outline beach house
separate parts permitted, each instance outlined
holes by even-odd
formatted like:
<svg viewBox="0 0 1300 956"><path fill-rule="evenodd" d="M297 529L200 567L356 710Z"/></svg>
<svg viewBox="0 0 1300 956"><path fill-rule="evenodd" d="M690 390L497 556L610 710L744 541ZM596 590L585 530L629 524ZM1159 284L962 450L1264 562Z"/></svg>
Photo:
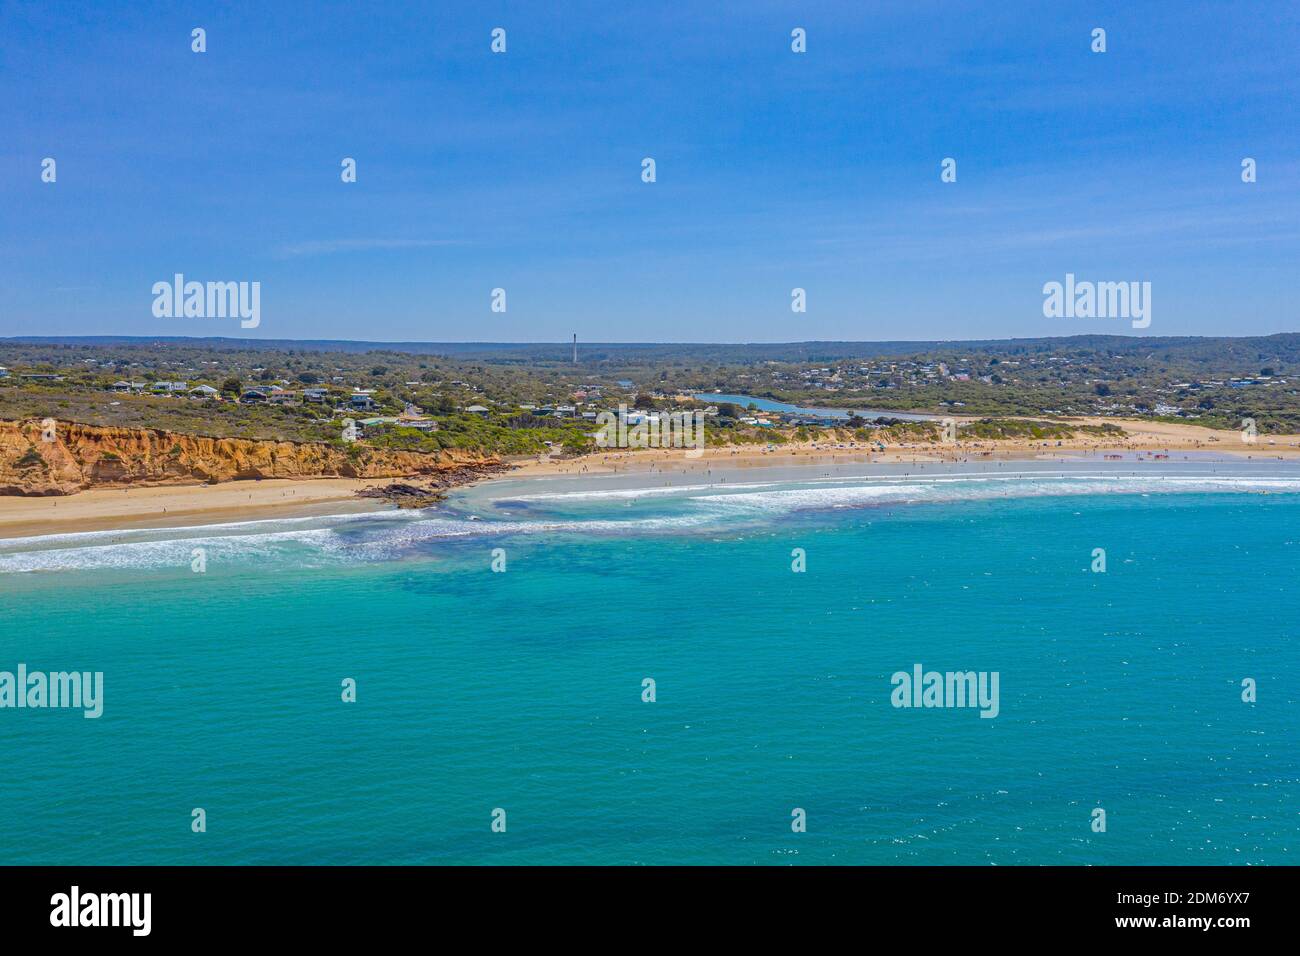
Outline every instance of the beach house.
<svg viewBox="0 0 1300 956"><path fill-rule="evenodd" d="M377 404L373 398L373 391L359 389L349 396L348 404L351 409L358 410L370 410L376 408Z"/></svg>

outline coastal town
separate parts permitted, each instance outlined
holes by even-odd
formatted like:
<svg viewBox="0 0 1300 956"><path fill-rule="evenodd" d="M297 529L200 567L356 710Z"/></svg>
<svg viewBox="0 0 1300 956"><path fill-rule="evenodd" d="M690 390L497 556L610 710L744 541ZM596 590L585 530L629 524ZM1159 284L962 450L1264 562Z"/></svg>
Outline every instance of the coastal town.
<svg viewBox="0 0 1300 956"><path fill-rule="evenodd" d="M912 422L922 435L940 418L1055 421L1083 418L1196 424L1230 431L1250 419L1262 435L1300 431L1300 335L1281 335L1250 339L1132 339L1109 337L969 343L800 343L783 346L655 345L478 345L383 346L366 343L259 343L246 340L0 340L0 417L12 420L53 417L95 424L161 428L195 434L309 441L339 441L347 421L358 439L414 450L469 448L509 455L537 454L551 449L590 450L597 417L625 405L636 416L701 411L710 417L712 442L743 444L795 438L799 429L872 429Z"/></svg>

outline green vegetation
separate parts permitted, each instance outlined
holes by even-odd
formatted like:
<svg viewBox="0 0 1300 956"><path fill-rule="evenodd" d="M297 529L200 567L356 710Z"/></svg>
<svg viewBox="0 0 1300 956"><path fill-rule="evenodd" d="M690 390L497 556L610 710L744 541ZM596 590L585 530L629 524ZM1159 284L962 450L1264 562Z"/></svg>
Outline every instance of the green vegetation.
<svg viewBox="0 0 1300 956"><path fill-rule="evenodd" d="M30 448L16 463L16 467L21 470L34 467L39 467L43 468L47 467L45 462L41 455L34 448Z"/></svg>
<svg viewBox="0 0 1300 956"><path fill-rule="evenodd" d="M706 407L691 395L709 392L757 396L809 407L833 407L858 413L844 423L804 422L792 427L761 427L752 411L724 402L708 420L707 441L714 445L781 444L788 440L907 442L938 435L934 423L874 420L882 413L912 411L981 419L962 428L964 437L1055 439L1090 429L1060 424L1063 417L1140 418L1238 429L1245 418L1253 418L1261 434L1300 431L1299 335L1221 339L1103 336L965 343L799 343L784 345L583 345L577 366L563 345L386 345L229 340L1 340L0 362L11 374L0 379L0 417L10 419L58 418L91 424L164 429L186 434L340 443L344 419L362 422L364 445L418 451L459 448L510 456L591 449L595 413L626 407L673 412ZM240 404L237 399L247 388L283 389L285 403ZM185 382L185 390L173 395L150 392L153 383ZM189 394L199 384L219 390L219 400ZM364 408L351 404L362 393L374 404ZM58 376L58 380L29 378L35 372Z"/></svg>
<svg viewBox="0 0 1300 956"><path fill-rule="evenodd" d="M1057 422L992 419L982 419L976 422L962 423L959 432L961 439L979 439L986 440L1024 438L1029 439L1066 439L1078 434L1119 437L1123 435L1123 430L1118 425L1106 424L1097 426L1081 425Z"/></svg>

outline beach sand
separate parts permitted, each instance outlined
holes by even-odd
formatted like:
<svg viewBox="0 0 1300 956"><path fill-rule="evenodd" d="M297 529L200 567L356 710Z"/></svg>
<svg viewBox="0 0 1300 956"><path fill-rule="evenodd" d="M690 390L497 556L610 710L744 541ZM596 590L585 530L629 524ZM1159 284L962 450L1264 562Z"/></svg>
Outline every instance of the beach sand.
<svg viewBox="0 0 1300 956"><path fill-rule="evenodd" d="M635 473L705 474L714 468L755 468L797 464L1086 460L1117 453L1130 460L1168 454L1170 461L1211 454L1264 462L1300 458L1300 435L1261 436L1253 443L1243 441L1240 432L1215 430L1191 425L1080 418L1082 424L1116 423L1127 430L1124 439L1083 437L1066 440L961 442L954 445L915 442L891 445L882 453L864 443L823 441L772 446L756 445L710 448L691 458L684 449L608 450L576 458L543 456L513 461L515 469L502 477ZM395 506L379 500L355 498L356 490L388 484L389 480L333 479L269 480L222 483L94 489L70 496L33 498L0 496L0 539L109 529L171 527L265 519L387 510Z"/></svg>
<svg viewBox="0 0 1300 956"><path fill-rule="evenodd" d="M826 463L859 461L877 463L1077 460L1119 454L1129 458L1168 455L1171 460L1186 454L1215 454L1250 460L1273 461L1300 458L1300 435L1258 436L1255 442L1244 442L1240 432L1216 430L1194 425L1087 418L1070 421L1084 425L1117 424L1126 430L1125 438L1080 436L1062 440L1036 440L963 441L950 445L922 442L890 444L883 452L873 450L867 442L814 441L771 446L753 445L708 448L692 459L684 449L607 450L578 458L541 456L521 461L510 477L612 473L661 470L689 473L706 471L713 467L766 467L788 463ZM956 418L959 423L975 419Z"/></svg>
<svg viewBox="0 0 1300 956"><path fill-rule="evenodd" d="M8 538L124 528L172 527L277 518L383 510L394 506L378 500L355 498L356 490L387 484L387 480L333 479L239 481L216 485L198 484L95 489L68 496L46 497L0 497L0 538Z"/></svg>

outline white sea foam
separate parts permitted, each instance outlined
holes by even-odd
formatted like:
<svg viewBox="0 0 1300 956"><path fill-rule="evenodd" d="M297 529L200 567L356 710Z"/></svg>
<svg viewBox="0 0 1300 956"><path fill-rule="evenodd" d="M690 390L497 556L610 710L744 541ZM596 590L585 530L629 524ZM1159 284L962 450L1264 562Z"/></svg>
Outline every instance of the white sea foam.
<svg viewBox="0 0 1300 956"><path fill-rule="evenodd" d="M670 486L559 492L519 495L511 495L501 500L530 502L535 501L574 501L585 500L589 501L634 499L660 497L685 497L693 493L714 491L727 485L702 484ZM736 487L770 487L776 483L763 483L756 485L745 485Z"/></svg>
<svg viewBox="0 0 1300 956"><path fill-rule="evenodd" d="M711 504L759 504L766 501L771 507L808 507L884 499L928 501L1102 493L1144 493L1174 491L1300 491L1300 476L1183 475L1167 474L1152 475L1043 471L1035 472L989 472L937 475L824 476L787 482L736 482L640 488L595 489L587 488L530 495L508 495L499 500L580 505L613 500L682 499Z"/></svg>
<svg viewBox="0 0 1300 956"><path fill-rule="evenodd" d="M1113 494L1216 493L1300 493L1300 475L1152 474L1041 471L1008 473L992 472L932 475L828 476L783 482L769 481L688 485L645 489L591 489L502 497L504 502L526 500L541 506L525 520L488 517L477 521L453 512L417 510L242 522L176 529L89 532L41 536L0 542L0 573L97 569L188 569L194 548L204 548L209 569L268 562L288 562L299 566L391 560L422 551L439 540L530 534L628 535L729 530L799 511L1011 498ZM546 509L575 505L588 507L606 504L587 519L578 512L547 514Z"/></svg>
<svg viewBox="0 0 1300 956"><path fill-rule="evenodd" d="M107 543L130 543L151 538L174 538L178 535L196 536L200 533L207 538L213 531L226 534L263 533L279 529L290 530L315 524L334 526L352 522L391 521L400 516L417 513L385 511L323 516L266 519L153 529L117 529L76 532L14 538L0 540L0 553L16 550L25 550L31 547Z"/></svg>
<svg viewBox="0 0 1300 956"><path fill-rule="evenodd" d="M248 522L233 526L205 526L199 529L171 529L172 538L101 543L88 546L52 546L48 538L21 539L28 550L15 550L13 540L0 555L0 573L102 569L127 570L188 569L195 548L203 548L208 569L279 559L304 564L391 560L438 539L546 533L629 534L684 530L710 522L707 515L644 518L631 520L479 521L441 517L408 511L403 519L362 529L330 527L250 534ZM175 537L180 532L190 532L193 536Z"/></svg>
<svg viewBox="0 0 1300 956"><path fill-rule="evenodd" d="M922 503L1011 498L1108 494L1145 494L1211 492L1281 492L1300 493L1300 478L1256 478L1201 476L1149 476L1145 477L1057 475L1008 480L1005 475L974 479L944 477L826 487L799 488L712 495L707 503L715 507L741 507L777 511L859 506L889 501Z"/></svg>

